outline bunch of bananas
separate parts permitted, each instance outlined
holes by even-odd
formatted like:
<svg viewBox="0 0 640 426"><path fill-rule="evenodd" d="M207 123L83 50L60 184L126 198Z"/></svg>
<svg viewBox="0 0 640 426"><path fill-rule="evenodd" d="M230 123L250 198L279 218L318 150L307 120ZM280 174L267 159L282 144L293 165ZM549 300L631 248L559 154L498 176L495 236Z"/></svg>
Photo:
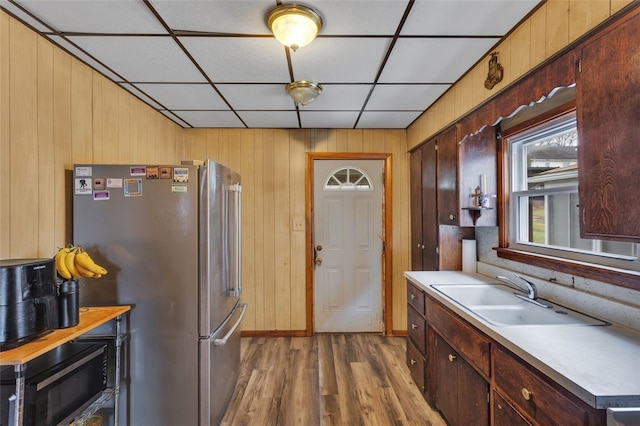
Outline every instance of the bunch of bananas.
<svg viewBox="0 0 640 426"><path fill-rule="evenodd" d="M73 278L99 278L108 273L107 270L103 267L95 263L86 251L80 246L70 246L61 248L54 257L56 270L59 276L66 280Z"/></svg>

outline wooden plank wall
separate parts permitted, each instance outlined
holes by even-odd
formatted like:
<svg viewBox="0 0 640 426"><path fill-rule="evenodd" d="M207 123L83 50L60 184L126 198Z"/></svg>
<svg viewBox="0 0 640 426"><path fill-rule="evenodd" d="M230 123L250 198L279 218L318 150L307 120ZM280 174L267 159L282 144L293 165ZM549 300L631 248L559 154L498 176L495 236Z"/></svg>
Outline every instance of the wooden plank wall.
<svg viewBox="0 0 640 426"><path fill-rule="evenodd" d="M503 41L494 50L498 52L499 62L504 66L504 79L491 90L484 89L484 83L488 70L489 54L484 58L446 93L426 112L407 129L408 149L415 147L498 92L584 34L629 4L633 0L548 0Z"/></svg>
<svg viewBox="0 0 640 426"><path fill-rule="evenodd" d="M182 157L182 129L161 114L153 110L130 94L0 10L0 259L18 258L51 257L59 247L71 242L71 193L66 170L71 170L74 163L84 162L101 163L173 163Z"/></svg>
<svg viewBox="0 0 640 426"><path fill-rule="evenodd" d="M402 130L359 130L189 129L184 131L185 158L201 159L208 158L222 163L238 171L242 175L243 187L243 298L249 306L243 325L243 330L258 331L277 331L306 330L305 291L305 230L293 226L294 222L305 223L305 175L306 153L311 152L392 153L393 227L393 330L406 330L406 286L403 272L409 268L409 165L406 147L406 132Z"/></svg>
<svg viewBox="0 0 640 426"><path fill-rule="evenodd" d="M244 184L243 234L245 299L252 307L244 324L246 330L301 330L305 329L304 231L293 231L293 221L304 219L304 169L306 152L392 152L393 183L393 330L406 330L406 292L403 271L409 268L409 178L407 147L411 148L464 114L630 2L626 0L549 0L496 48L505 67L505 79L490 92L483 88L488 57L484 59L407 130L286 130L182 129L103 77L0 11L0 258L52 256L57 247L70 242L70 204L65 172L76 162L111 163L175 163L185 158L211 158L240 171Z"/></svg>

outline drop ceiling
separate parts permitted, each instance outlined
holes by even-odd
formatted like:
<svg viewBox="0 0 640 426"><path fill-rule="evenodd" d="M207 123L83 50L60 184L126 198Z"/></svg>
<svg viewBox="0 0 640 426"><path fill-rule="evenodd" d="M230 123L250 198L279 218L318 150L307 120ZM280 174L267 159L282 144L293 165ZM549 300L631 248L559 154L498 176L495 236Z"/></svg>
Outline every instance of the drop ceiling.
<svg viewBox="0 0 640 426"><path fill-rule="evenodd" d="M1 8L183 127L266 128L406 128L479 60L492 51L502 38L544 1L532 0L310 0L303 3L319 12L325 22L319 37L309 45L292 52L275 40L265 22L266 13L282 1L270 0L39 0L0 0ZM309 80L322 84L323 91L316 101L299 108L285 92L286 84L298 80Z"/></svg>

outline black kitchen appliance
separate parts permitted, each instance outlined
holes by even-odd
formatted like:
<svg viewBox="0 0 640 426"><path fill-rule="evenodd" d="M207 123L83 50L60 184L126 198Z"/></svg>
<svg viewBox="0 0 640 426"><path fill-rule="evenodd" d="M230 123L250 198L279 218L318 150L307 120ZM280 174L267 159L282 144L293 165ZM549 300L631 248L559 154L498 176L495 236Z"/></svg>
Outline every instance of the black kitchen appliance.
<svg viewBox="0 0 640 426"><path fill-rule="evenodd" d="M13 348L32 340L59 327L58 326L57 289L55 264L53 259L11 259L7 260L0 260L0 351Z"/></svg>
<svg viewBox="0 0 640 426"><path fill-rule="evenodd" d="M34 425L47 425L68 424L80 412L102 395L107 386L107 376L108 360L107 343L97 343L71 342L60 346L27 363L25 376L23 424L27 426ZM15 407L12 397L16 391L14 367L3 367L0 371L0 426L10 425L10 413L15 412Z"/></svg>

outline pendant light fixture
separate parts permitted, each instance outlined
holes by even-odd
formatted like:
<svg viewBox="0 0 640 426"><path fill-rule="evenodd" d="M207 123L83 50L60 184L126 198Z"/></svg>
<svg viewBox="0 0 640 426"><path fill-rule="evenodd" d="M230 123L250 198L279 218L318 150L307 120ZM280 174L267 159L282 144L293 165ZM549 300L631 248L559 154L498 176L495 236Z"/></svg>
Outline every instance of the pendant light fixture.
<svg viewBox="0 0 640 426"><path fill-rule="evenodd" d="M289 83L286 88L287 93L291 96L296 103L301 105L304 107L309 103L314 101L319 95L323 90L320 84L304 80Z"/></svg>
<svg viewBox="0 0 640 426"><path fill-rule="evenodd" d="M269 12L267 16L267 24L277 40L294 51L309 44L317 35L320 31L323 23L322 18L317 12L307 6L296 4L283 4L276 7Z"/></svg>

